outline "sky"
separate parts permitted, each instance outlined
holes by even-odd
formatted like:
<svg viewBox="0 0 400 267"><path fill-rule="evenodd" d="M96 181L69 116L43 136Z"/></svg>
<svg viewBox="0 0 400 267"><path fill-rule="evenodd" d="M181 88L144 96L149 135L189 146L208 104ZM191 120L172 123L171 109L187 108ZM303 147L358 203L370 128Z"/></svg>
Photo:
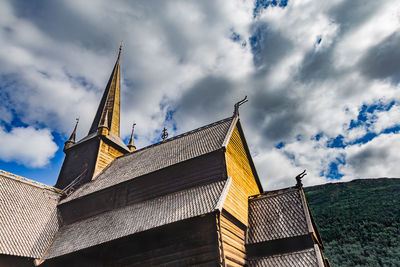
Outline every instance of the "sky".
<svg viewBox="0 0 400 267"><path fill-rule="evenodd" d="M247 95L249 101L240 108L240 118L255 165L265 191L294 185L296 175L306 169L308 174L302 181L306 186L361 178L400 177L400 1L342 0L333 1L291 0L229 0L192 1L186 0L156 1L122 1L92 0L38 1L0 0L0 169L51 185L55 184L64 156L63 145L73 129L76 117L80 118L77 140L86 136L115 61L120 43L124 42L121 61L121 136L127 143L132 123L136 121L135 136L136 147L141 148L160 140L161 130L166 126L170 137L233 115L233 104Z"/></svg>

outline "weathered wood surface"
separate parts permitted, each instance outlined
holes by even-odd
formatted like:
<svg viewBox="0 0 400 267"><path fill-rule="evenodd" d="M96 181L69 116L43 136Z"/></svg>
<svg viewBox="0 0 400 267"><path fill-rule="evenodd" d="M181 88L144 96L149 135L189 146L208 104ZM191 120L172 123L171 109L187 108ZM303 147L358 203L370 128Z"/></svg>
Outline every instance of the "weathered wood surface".
<svg viewBox="0 0 400 267"><path fill-rule="evenodd" d="M64 161L55 187L61 189L65 188L69 184L86 170L87 170L81 182L84 183L90 181L93 175L97 157L99 146L99 139L95 138L85 142L81 144L76 145L72 147L66 151L66 156Z"/></svg>
<svg viewBox="0 0 400 267"><path fill-rule="evenodd" d="M227 211L234 216L245 225L248 225L248 197L260 193L257 183L254 176L242 141L237 126L236 126L229 141L225 155L227 172L228 176L232 177L232 184L223 207Z"/></svg>
<svg viewBox="0 0 400 267"><path fill-rule="evenodd" d="M97 157L96 164L93 176L93 179L95 179L97 175L115 159L120 156L124 154L120 151L109 144L100 139L99 150Z"/></svg>
<svg viewBox="0 0 400 267"><path fill-rule="evenodd" d="M43 267L61 266L105 266L109 267L130 266L188 266L192 265L211 266L218 266L218 261L219 257L218 252L215 212L204 216L190 219L171 224L127 237L72 254L44 262Z"/></svg>
<svg viewBox="0 0 400 267"><path fill-rule="evenodd" d="M34 266L33 261L35 259L31 258L21 257L17 256L5 255L0 255L0 267L32 267Z"/></svg>
<svg viewBox="0 0 400 267"><path fill-rule="evenodd" d="M245 225L244 225L230 215L223 211L220 218L220 223L222 235L223 247L224 252L225 262L227 266L243 266L246 262L245 236Z"/></svg>
<svg viewBox="0 0 400 267"><path fill-rule="evenodd" d="M64 224L69 224L75 221L86 218L107 211L140 202L160 196L188 188L205 184L215 181L226 179L226 173L224 173L224 153L221 151L216 151L197 158L180 163L146 175L138 177L126 182L86 196L80 199L76 199L72 201L64 203L58 206Z"/></svg>

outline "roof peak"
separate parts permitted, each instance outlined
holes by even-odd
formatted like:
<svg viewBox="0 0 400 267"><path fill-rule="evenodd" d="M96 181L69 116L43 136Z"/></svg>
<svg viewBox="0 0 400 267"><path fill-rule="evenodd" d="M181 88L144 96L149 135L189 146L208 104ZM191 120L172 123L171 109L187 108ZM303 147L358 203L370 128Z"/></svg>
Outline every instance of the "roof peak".
<svg viewBox="0 0 400 267"><path fill-rule="evenodd" d="M88 134L89 135L97 131L98 128L106 121L110 133L112 133L117 136L120 136L120 58L123 45L121 42L119 50L117 59L105 89L99 105L94 119ZM107 118L107 121L104 119Z"/></svg>

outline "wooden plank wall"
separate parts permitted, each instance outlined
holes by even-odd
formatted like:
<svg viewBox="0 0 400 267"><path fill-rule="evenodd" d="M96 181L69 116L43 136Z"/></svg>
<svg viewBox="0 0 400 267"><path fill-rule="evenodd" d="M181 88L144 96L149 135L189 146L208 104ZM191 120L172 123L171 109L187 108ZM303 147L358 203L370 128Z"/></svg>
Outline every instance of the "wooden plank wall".
<svg viewBox="0 0 400 267"><path fill-rule="evenodd" d="M224 212L222 212L220 216L220 224L222 236L223 254L224 252L225 262L226 266L244 266L246 262L245 239L245 226L243 225L240 226L240 223L230 215Z"/></svg>
<svg viewBox="0 0 400 267"><path fill-rule="evenodd" d="M62 204L58 206L64 223L69 224L75 221L89 217L110 210L133 204L188 188L220 180L226 179L226 173L224 173L224 154L222 150L210 153L160 170L128 181L75 200Z"/></svg>
<svg viewBox="0 0 400 267"><path fill-rule="evenodd" d="M225 155L227 171L228 176L232 177L232 183L225 202L223 208L235 217L245 225L248 226L248 197L252 195L259 194L260 192L252 172L249 161L246 154L237 126L236 125L229 142Z"/></svg>
<svg viewBox="0 0 400 267"><path fill-rule="evenodd" d="M150 231L146 234L128 242L127 254L122 253L115 258L111 260L113 267L120 266L190 266L194 265L209 266L216 266L219 261L215 214L213 213L202 217L197 217Z"/></svg>
<svg viewBox="0 0 400 267"><path fill-rule="evenodd" d="M66 155L55 187L62 189L64 188L80 175L81 175L84 170L87 170L84 179L80 182L84 183L90 181L92 177L95 167L96 162L96 158L98 154L99 144L99 139L95 138L88 141L78 145L72 147L66 151Z"/></svg>
<svg viewBox="0 0 400 267"><path fill-rule="evenodd" d="M99 152L98 153L95 170L93 176L93 181L99 173L106 167L116 158L124 154L102 140L100 140Z"/></svg>
<svg viewBox="0 0 400 267"><path fill-rule="evenodd" d="M156 228L127 237L116 240L75 253L69 254L58 258L45 261L43 267L85 266L109 267L160 266L218 266L219 262L218 243L216 227L216 213L211 213L204 216L197 217ZM82 264L84 260L92 262L86 262Z"/></svg>

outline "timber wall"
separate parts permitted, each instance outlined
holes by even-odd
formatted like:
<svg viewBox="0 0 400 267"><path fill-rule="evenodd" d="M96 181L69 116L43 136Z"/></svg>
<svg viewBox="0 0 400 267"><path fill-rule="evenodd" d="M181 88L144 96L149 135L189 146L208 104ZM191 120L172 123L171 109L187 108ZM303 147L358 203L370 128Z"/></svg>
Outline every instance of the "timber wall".
<svg viewBox="0 0 400 267"><path fill-rule="evenodd" d="M128 181L94 193L79 199L64 203L58 206L64 224L69 224L75 221L96 215L100 213L147 200L195 186L201 185L220 180L226 179L226 174L224 164L224 154L222 150L210 153L169 167Z"/></svg>
<svg viewBox="0 0 400 267"><path fill-rule="evenodd" d="M81 144L77 144L66 151L66 156L64 161L55 187L62 189L68 185L76 178L86 169L87 171L84 178L81 181L82 184L91 180L95 165L98 152L99 144L99 138L94 138Z"/></svg>
<svg viewBox="0 0 400 267"><path fill-rule="evenodd" d="M97 156L96 165L93 176L93 179L95 179L97 175L115 159L118 157L123 155L125 153L123 153L112 146L108 144L103 140L100 140L99 151L98 155Z"/></svg>
<svg viewBox="0 0 400 267"><path fill-rule="evenodd" d="M232 177L232 183L225 202L223 208L235 217L246 226L248 225L248 196L255 195L261 193L254 176L240 135L236 125L229 141L225 155L226 161L227 175Z"/></svg>
<svg viewBox="0 0 400 267"><path fill-rule="evenodd" d="M220 225L222 240L223 251L225 259L226 266L244 266L246 262L245 237L245 231L246 227L236 219L226 212L222 212L220 216Z"/></svg>
<svg viewBox="0 0 400 267"><path fill-rule="evenodd" d="M210 266L218 266L219 259L217 234L216 227L216 213L211 213L204 216L194 218L174 223L130 236L82 251L55 259L45 261L43 267L64 266L96 266L100 267L105 266L109 267L132 266L189 266L193 265Z"/></svg>

